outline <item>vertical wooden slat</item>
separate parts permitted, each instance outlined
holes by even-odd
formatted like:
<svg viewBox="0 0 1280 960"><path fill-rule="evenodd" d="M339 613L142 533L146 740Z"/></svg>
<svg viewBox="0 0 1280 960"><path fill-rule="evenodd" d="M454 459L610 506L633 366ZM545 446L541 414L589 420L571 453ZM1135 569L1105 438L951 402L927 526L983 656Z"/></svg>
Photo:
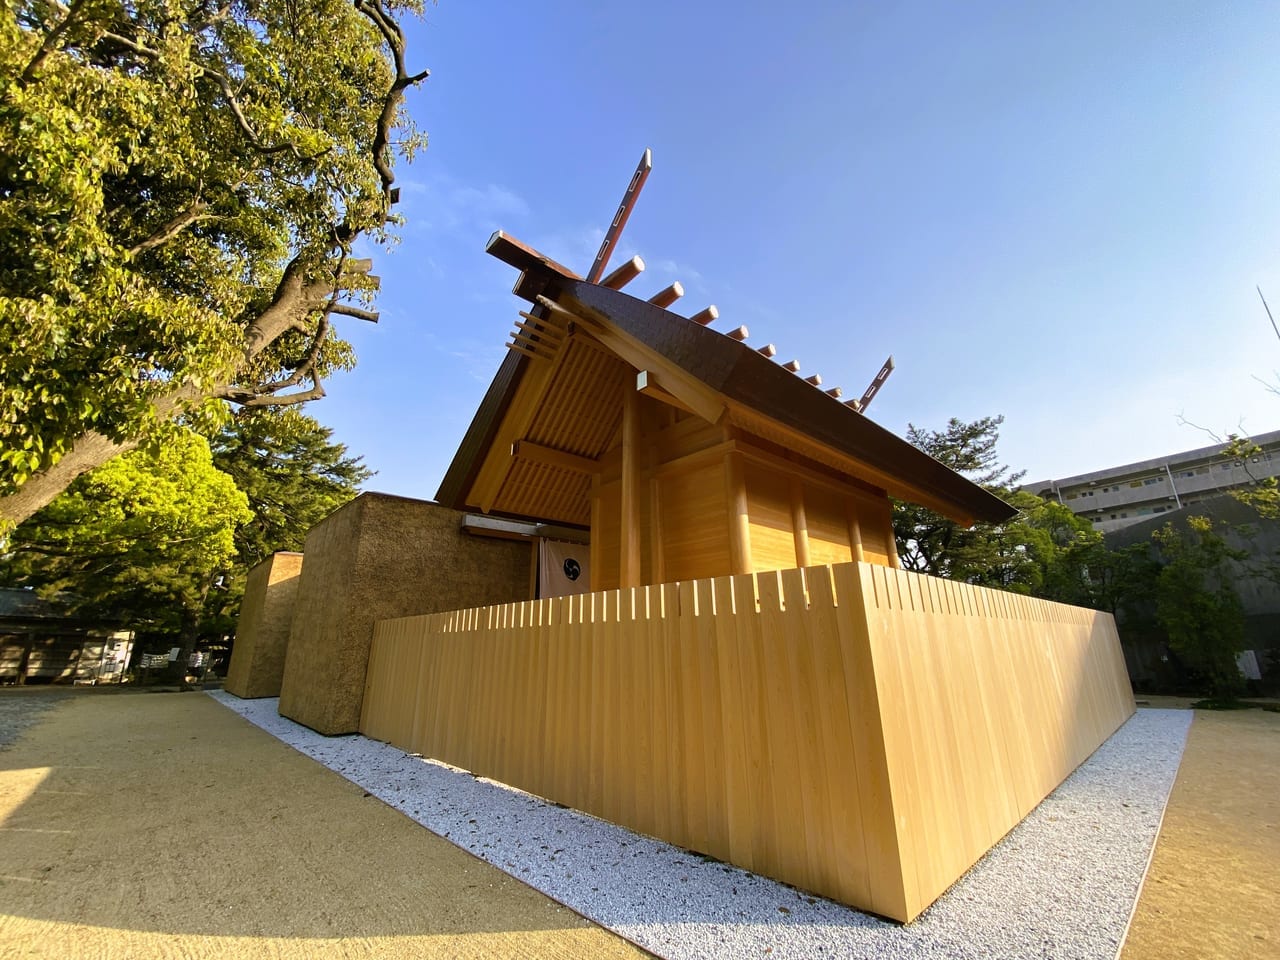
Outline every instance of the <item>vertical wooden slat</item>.
<svg viewBox="0 0 1280 960"><path fill-rule="evenodd" d="M1027 597L926 578L873 563L844 564L596 593L385 621L375 627L362 720L364 733L442 759L875 912L905 920L919 912L1109 735L1134 710L1112 617Z"/></svg>

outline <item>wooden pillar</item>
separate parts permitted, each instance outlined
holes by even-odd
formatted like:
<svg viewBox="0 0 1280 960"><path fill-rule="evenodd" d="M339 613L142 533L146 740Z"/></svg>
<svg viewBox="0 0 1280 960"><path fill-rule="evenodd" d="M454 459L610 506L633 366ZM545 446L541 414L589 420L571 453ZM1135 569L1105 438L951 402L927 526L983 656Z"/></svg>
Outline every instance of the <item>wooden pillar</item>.
<svg viewBox="0 0 1280 960"><path fill-rule="evenodd" d="M650 583L665 583L665 568L663 552L663 538L661 516L661 481L655 477L649 480L649 500L650 520L649 541L650 563Z"/></svg>
<svg viewBox="0 0 1280 960"><path fill-rule="evenodd" d="M600 569L601 558L599 546L601 537L600 482L600 477L597 473L592 479L592 488L590 498L590 542L589 546L590 574L589 590L593 592L601 590Z"/></svg>
<svg viewBox="0 0 1280 960"><path fill-rule="evenodd" d="M860 562L865 560L858 510L858 504L856 499L850 498L846 500L846 512L853 560Z"/></svg>
<svg viewBox="0 0 1280 960"><path fill-rule="evenodd" d="M743 574L752 572L753 568L750 543L749 516L743 461L740 453L731 450L725 457L726 500L728 505L730 566L732 574Z"/></svg>
<svg viewBox="0 0 1280 960"><path fill-rule="evenodd" d="M639 427L639 396L632 382L624 392L622 440L619 586L624 588L639 586L641 577L639 507L640 474Z"/></svg>
<svg viewBox="0 0 1280 960"><path fill-rule="evenodd" d="M896 545L896 538L892 521L892 507L890 506L887 519L887 537L889 565L898 569L901 565Z"/></svg>
<svg viewBox="0 0 1280 960"><path fill-rule="evenodd" d="M797 478L792 478L790 482L790 497L791 515L797 566L802 567L807 567L811 565L810 551L805 508L803 482Z"/></svg>

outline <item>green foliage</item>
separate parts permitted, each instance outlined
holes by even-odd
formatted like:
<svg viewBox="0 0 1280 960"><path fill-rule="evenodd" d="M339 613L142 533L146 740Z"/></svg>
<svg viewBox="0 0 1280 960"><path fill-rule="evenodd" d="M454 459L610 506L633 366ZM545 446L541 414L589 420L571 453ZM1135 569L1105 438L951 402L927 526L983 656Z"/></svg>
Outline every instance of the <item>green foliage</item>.
<svg viewBox="0 0 1280 960"><path fill-rule="evenodd" d="M396 60L372 11L384 16L381 0L233 0L179 5L170 0L72 0L14 0L0 17L0 268L0 497L54 463L87 430L118 440L143 438L156 428L156 402L180 385L191 388L185 405L206 399L233 374L238 384L278 383L308 369L315 379L354 362L348 345L326 335L325 313L313 304L290 320L259 354L250 334L254 324L279 297L290 265L304 277L332 274L334 252L364 231L385 239L389 184L378 168L382 111L390 103L398 148L409 153L424 141L398 111ZM360 297L372 284L357 279L340 287ZM390 0L390 11L416 9L416 0Z"/></svg>
<svg viewBox="0 0 1280 960"><path fill-rule="evenodd" d="M1087 565L1101 547L1101 537L1090 524L1061 505L1012 488L1023 475L1000 463L996 449L1002 417L987 417L970 423L953 418L942 431L928 431L910 424L906 439L939 461L995 493L1020 510L1018 516L1005 524L978 524L968 528L917 505L895 502L893 519L899 554L906 569L1073 603L1091 603L1093 596Z"/></svg>
<svg viewBox="0 0 1280 960"><path fill-rule="evenodd" d="M1231 495L1241 502L1254 507L1262 518L1273 520L1280 519L1280 483L1275 476L1254 476L1249 467L1263 452L1262 448L1247 437L1231 435L1223 452L1227 456L1235 459L1251 478L1247 485L1230 491Z"/></svg>
<svg viewBox="0 0 1280 960"><path fill-rule="evenodd" d="M1244 622L1241 602L1232 584L1231 562L1246 559L1246 553L1231 549L1206 517L1189 517L1185 532L1169 523L1152 535L1164 563L1156 581L1156 619L1167 633L1170 647L1187 667L1206 680L1216 698L1229 698L1239 693L1244 682L1236 662L1244 643Z"/></svg>
<svg viewBox="0 0 1280 960"><path fill-rule="evenodd" d="M15 530L0 561L0 582L37 587L44 594L65 593L83 614L123 620L131 629L178 634L197 619L210 585L236 556L235 529L252 518L245 495L236 489L233 479L215 468L208 442L188 430L172 426L161 444L117 457L99 469L78 479L60 497Z"/></svg>
<svg viewBox="0 0 1280 960"><path fill-rule="evenodd" d="M237 560L247 569L276 551L301 551L308 530L356 495L361 484L374 474L361 464L361 458L348 456L345 445L332 442L332 431L295 409L257 411L237 418L212 440L214 465L233 478L238 488L247 495L254 519L236 530Z"/></svg>
<svg viewBox="0 0 1280 960"><path fill-rule="evenodd" d="M218 637L234 632L248 570L276 551L302 551L308 530L355 496L361 484L373 474L357 458L348 456L345 446L331 441L332 431L295 409L254 411L241 416L223 428L212 442L214 462L247 497L253 519L237 528L235 535L236 556L220 576L220 588L209 593L201 625L201 634Z"/></svg>

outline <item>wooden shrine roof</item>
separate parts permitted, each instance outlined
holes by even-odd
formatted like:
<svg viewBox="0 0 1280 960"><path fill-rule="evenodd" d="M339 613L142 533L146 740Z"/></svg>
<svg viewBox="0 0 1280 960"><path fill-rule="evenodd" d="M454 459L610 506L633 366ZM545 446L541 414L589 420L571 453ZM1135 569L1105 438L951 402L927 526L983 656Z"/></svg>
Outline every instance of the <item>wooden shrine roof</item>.
<svg viewBox="0 0 1280 960"><path fill-rule="evenodd" d="M733 426L881 488L899 499L918 503L963 523L1007 520L1017 512L1012 507L746 343L659 306L602 283L593 283L499 231L489 241L487 252L522 271L514 293L535 305L496 374L437 492L438 502L460 509L491 506L477 501L473 487L523 382L537 366L552 363L560 408L552 417L543 410L527 412L528 425L515 440L531 440L540 454L539 462L513 466L504 502L495 511L569 522L587 521L518 494L551 483L565 502L586 497L589 482L568 460L558 464L550 454L561 452L590 462L604 453L621 415L621 402L604 389L609 361L649 373L655 389L670 393L714 423L718 416Z"/></svg>

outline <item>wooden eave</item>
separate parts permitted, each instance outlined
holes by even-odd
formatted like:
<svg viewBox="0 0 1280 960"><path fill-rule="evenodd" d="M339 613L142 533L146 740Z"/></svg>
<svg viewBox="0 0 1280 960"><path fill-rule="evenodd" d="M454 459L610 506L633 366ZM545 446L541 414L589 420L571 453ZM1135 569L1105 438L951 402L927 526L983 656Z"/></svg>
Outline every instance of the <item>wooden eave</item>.
<svg viewBox="0 0 1280 960"><path fill-rule="evenodd" d="M536 306L527 319L534 325L523 342L513 342L441 485L436 499L459 509L492 509L495 491L511 478L513 442L541 442L527 432L547 410L530 408L530 402L545 403L546 391L572 362L571 352L600 348L642 373L637 388L652 395L663 396L706 419L784 446L806 458L880 487L899 499L917 503L966 525L978 520L1003 521L1017 513L1008 504L743 343L655 304L589 281L500 232L491 239L487 251L522 271L514 292ZM589 461L603 456L605 424L596 423L587 446L567 450L562 434L534 455L543 461L522 482L567 482L554 461L555 452ZM538 323L548 325L546 344L538 342ZM538 518L581 523L584 519L557 515ZM590 400L597 410L606 398L593 396ZM572 414L560 409L561 419Z"/></svg>

